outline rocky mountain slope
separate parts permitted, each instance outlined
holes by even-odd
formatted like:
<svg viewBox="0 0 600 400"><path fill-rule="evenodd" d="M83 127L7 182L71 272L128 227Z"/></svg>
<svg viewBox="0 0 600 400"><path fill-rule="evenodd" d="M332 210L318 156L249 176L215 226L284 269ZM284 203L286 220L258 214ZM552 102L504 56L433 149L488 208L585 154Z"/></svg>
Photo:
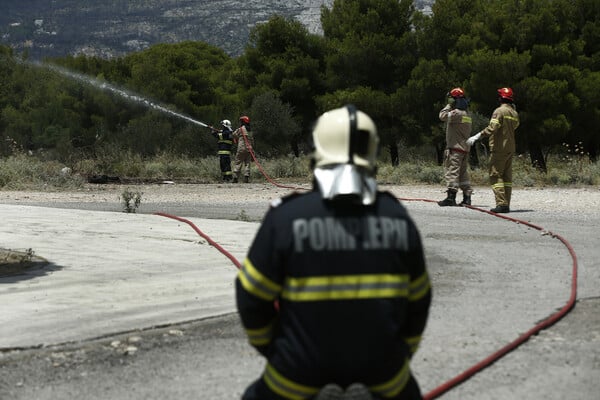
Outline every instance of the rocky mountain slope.
<svg viewBox="0 0 600 400"><path fill-rule="evenodd" d="M18 53L26 50L32 59L80 54L91 55L109 58L144 49L156 43L173 43L188 40L200 40L221 48L231 55L236 56L242 53L252 27L267 20L274 14L295 18L304 24L313 33L320 33L320 14L321 6L331 7L334 0L115 0L2 0L2 12L0 16L0 44L12 46ZM432 1L415 1L416 7L422 10L431 4Z"/></svg>

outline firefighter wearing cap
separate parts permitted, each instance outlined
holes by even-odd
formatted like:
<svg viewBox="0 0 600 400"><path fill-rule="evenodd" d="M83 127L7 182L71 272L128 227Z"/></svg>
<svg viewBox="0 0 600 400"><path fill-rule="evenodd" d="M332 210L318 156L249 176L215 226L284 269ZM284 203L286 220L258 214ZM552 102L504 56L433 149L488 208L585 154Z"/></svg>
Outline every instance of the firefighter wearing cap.
<svg viewBox="0 0 600 400"><path fill-rule="evenodd" d="M230 120L221 121L222 130L212 130L212 134L217 140L218 152L220 168L222 176L222 180L225 182L229 182L232 178L231 163L231 151L233 143L233 133Z"/></svg>
<svg viewBox="0 0 600 400"><path fill-rule="evenodd" d="M467 140L467 144L471 146L482 137L489 137L490 156L489 177L491 186L494 193L496 206L489 211L499 213L510 213L510 207L512 188L512 159L515 152L515 132L519 125L519 116L516 110L513 97L513 89L506 87L497 90L500 106L495 109L486 128Z"/></svg>
<svg viewBox="0 0 600 400"><path fill-rule="evenodd" d="M417 349L426 324L431 298L430 284L419 233L407 211L392 193L378 191L375 179L376 159L379 137L370 116L350 106L325 112L317 121L312 135L315 145L313 190L302 194L296 193L273 202L256 235L236 279L236 301L241 320L250 342L267 360L263 375L246 390L243 399L312 399L320 391L362 390L384 399L421 399L420 389L410 370L410 359Z"/></svg>
<svg viewBox="0 0 600 400"><path fill-rule="evenodd" d="M233 136L234 140L237 144L237 148L233 172L233 183L238 182L243 168L244 182L248 183L250 178L250 167L252 160L252 155L254 143L253 134L250 124L250 120L248 116L241 116L239 120L241 126L233 132Z"/></svg>
<svg viewBox="0 0 600 400"><path fill-rule="evenodd" d="M456 199L457 193L460 188L464 197L459 205L471 205L471 199L472 189L470 183L470 177L468 169L468 162L469 146L465 143L471 134L472 120L468 110L468 101L462 88L455 88L447 93L448 103L439 113L440 120L446 123L446 148L444 154L444 174L447 186L447 197L443 200L437 203L441 206L457 206Z"/></svg>

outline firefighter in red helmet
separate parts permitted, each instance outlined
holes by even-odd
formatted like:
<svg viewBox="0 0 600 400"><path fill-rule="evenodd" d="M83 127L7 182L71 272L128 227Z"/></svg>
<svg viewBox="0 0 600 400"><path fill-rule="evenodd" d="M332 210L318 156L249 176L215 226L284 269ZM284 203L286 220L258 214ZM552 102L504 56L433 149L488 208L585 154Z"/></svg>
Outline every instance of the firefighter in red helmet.
<svg viewBox="0 0 600 400"><path fill-rule="evenodd" d="M457 206L456 197L458 190L462 190L463 198L460 205L471 205L471 199L472 189L470 183L470 177L468 169L468 162L469 146L465 143L471 133L472 121L470 113L468 111L468 101L462 88L457 87L447 93L448 104L439 112L439 119L446 123L446 148L444 154L444 175L447 186L447 197L443 200L437 203L441 206Z"/></svg>
<svg viewBox="0 0 600 400"><path fill-rule="evenodd" d="M513 90L508 87L504 87L497 90L499 105L494 111L487 127L467 140L469 147L482 137L489 137L490 156L489 177L491 186L494 193L496 206L490 210L497 213L509 213L512 190L512 159L516 149L515 140L515 132L519 125L519 115L516 109L514 102Z"/></svg>
<svg viewBox="0 0 600 400"><path fill-rule="evenodd" d="M248 183L250 179L250 167L252 160L252 155L254 143L254 138L250 123L250 120L248 116L244 115L239 118L240 127L233 132L234 141L237 142L237 148L233 171L233 183L238 182L243 168L244 182Z"/></svg>
<svg viewBox="0 0 600 400"><path fill-rule="evenodd" d="M448 97L457 98L463 98L465 97L465 93L463 89L459 87L453 89L449 92Z"/></svg>

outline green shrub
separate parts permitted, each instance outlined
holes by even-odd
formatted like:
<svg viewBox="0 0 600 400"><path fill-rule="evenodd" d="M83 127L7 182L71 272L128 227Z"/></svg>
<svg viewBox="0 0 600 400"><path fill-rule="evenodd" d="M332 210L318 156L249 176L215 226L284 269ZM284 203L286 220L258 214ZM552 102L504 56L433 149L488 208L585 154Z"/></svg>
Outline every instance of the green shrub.
<svg viewBox="0 0 600 400"><path fill-rule="evenodd" d="M312 172L310 170L310 162L308 157L296 157L289 155L287 156L271 160L261 161L260 161L268 175L275 178L305 178L310 176ZM257 168L253 166L253 170L257 170Z"/></svg>
<svg viewBox="0 0 600 400"><path fill-rule="evenodd" d="M135 213L141 204L142 197L143 193L138 191L131 191L127 188L122 192L121 197L123 211L127 213Z"/></svg>
<svg viewBox="0 0 600 400"><path fill-rule="evenodd" d="M417 177L419 182L423 183L432 184L439 184L443 182L443 170L438 165L434 166L429 165L425 166L422 166L418 172Z"/></svg>
<svg viewBox="0 0 600 400"><path fill-rule="evenodd" d="M31 189L42 190L56 188L74 188L81 187L85 180L80 176L74 173L64 165L56 161L41 161L34 156L22 153L18 153L0 160L0 188L15 190Z"/></svg>
<svg viewBox="0 0 600 400"><path fill-rule="evenodd" d="M378 167L377 178L381 183L397 185L406 182L407 180L404 175L404 171L401 168L395 167L389 164L379 165Z"/></svg>

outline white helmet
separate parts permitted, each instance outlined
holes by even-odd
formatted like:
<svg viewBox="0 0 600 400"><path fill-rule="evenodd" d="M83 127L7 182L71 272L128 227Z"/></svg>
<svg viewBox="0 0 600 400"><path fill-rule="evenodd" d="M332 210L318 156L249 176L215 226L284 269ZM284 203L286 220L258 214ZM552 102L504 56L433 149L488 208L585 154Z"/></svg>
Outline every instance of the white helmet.
<svg viewBox="0 0 600 400"><path fill-rule="evenodd" d="M328 111L319 117L313 130L313 139L315 146L315 157L316 167L321 167L333 164L353 164L374 172L379 142L376 126L370 117L363 112L358 110L352 105Z"/></svg>
<svg viewBox="0 0 600 400"><path fill-rule="evenodd" d="M376 184L374 179L379 142L376 126L369 116L352 105L347 106L329 111L319 117L313 130L313 139L315 147L314 159L315 165L315 177L324 198L331 199L341 195L355 195L359 197L364 205L370 204L375 200Z"/></svg>
<svg viewBox="0 0 600 400"><path fill-rule="evenodd" d="M229 120L225 119L226 120L221 121L221 125L227 128L231 129L231 122Z"/></svg>

